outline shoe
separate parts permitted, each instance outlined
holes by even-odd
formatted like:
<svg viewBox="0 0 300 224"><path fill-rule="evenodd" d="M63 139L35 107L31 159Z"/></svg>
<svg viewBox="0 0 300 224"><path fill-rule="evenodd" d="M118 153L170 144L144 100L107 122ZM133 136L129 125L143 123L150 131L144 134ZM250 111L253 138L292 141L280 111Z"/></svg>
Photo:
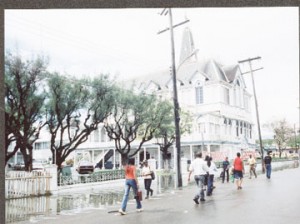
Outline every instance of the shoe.
<svg viewBox="0 0 300 224"><path fill-rule="evenodd" d="M197 198L194 198L193 201L197 204L199 204L199 202Z"/></svg>
<svg viewBox="0 0 300 224"><path fill-rule="evenodd" d="M145 199L149 199L149 196L146 196Z"/></svg>
<svg viewBox="0 0 300 224"><path fill-rule="evenodd" d="M206 200L203 198L201 198L200 201L203 202Z"/></svg>
<svg viewBox="0 0 300 224"><path fill-rule="evenodd" d="M126 212L121 209L119 209L118 212L122 215L126 215Z"/></svg>
<svg viewBox="0 0 300 224"><path fill-rule="evenodd" d="M144 210L141 208L136 210L138 211L136 212L142 212Z"/></svg>

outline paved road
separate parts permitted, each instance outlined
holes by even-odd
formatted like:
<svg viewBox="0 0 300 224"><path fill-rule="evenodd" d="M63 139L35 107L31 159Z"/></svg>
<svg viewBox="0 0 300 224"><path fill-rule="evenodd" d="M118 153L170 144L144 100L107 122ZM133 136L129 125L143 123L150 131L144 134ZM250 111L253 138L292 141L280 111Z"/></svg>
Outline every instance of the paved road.
<svg viewBox="0 0 300 224"><path fill-rule="evenodd" d="M270 180L263 175L259 175L257 179L244 179L243 190L237 190L235 185L231 183L223 184L217 181L215 190L213 196L207 198L206 202L196 205L192 200L196 187L192 184L187 187L160 195L155 195L149 200L142 200L144 211L140 213L136 213L134 201L130 201L127 208L127 215L122 216L117 213L111 212L118 209L120 205L97 209L85 210L78 213L66 213L43 218L38 220L23 222L19 222L19 224L37 223L47 224L51 223L60 224L60 223L67 224L81 223L86 224L130 224L134 223L145 224L159 224L164 223L181 224L185 223L192 224L196 223L215 224L228 223L233 224L237 223L242 224L264 223L273 224L300 224L300 167L293 169L286 169L282 171L273 172Z"/></svg>

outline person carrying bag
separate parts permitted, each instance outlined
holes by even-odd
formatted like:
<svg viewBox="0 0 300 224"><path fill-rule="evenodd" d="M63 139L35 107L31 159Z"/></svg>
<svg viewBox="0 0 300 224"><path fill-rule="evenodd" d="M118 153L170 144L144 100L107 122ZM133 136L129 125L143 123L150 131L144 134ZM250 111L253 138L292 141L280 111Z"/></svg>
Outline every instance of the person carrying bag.
<svg viewBox="0 0 300 224"><path fill-rule="evenodd" d="M126 209L129 196L130 189L132 188L135 196L137 212L141 212L142 211L142 207L140 198L138 196L139 189L138 191L139 186L138 181L136 173L136 168L134 164L134 159L129 159L128 163L127 164L123 166L125 171L125 190L122 202L121 207L118 211L121 215L126 215Z"/></svg>
<svg viewBox="0 0 300 224"><path fill-rule="evenodd" d="M149 166L147 161L146 160L143 162L142 175L144 179L144 184L146 192L146 196L145 199L149 199L149 194L153 195L153 190L151 188L152 179L156 178L155 177L155 175L153 178L154 173L150 168L150 166Z"/></svg>

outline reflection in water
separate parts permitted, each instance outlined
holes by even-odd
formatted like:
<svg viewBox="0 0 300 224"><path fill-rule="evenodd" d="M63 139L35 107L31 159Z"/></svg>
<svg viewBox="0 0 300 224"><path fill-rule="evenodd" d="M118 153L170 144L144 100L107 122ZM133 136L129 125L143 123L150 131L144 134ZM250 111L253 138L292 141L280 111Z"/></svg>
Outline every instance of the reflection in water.
<svg viewBox="0 0 300 224"><path fill-rule="evenodd" d="M10 199L6 200L6 223L12 223L34 219L41 219L46 216L54 215L69 211L76 211L91 208L104 208L116 205L122 201L124 191L123 187L113 187L108 190L98 189L88 190L85 192L78 192L74 194L69 194L48 196L34 197L30 198ZM175 188L175 182L174 184L175 176L173 175L165 175L159 176L152 183L152 187L156 195ZM130 194L130 199L133 199L133 193ZM143 183L141 186L144 191Z"/></svg>
<svg viewBox="0 0 300 224"><path fill-rule="evenodd" d="M28 220L30 216L46 215L50 214L51 211L50 206L50 198L49 196L47 197L38 197L28 198L12 199L6 200L5 204L6 208L5 213L6 211L6 223L10 223L19 221Z"/></svg>

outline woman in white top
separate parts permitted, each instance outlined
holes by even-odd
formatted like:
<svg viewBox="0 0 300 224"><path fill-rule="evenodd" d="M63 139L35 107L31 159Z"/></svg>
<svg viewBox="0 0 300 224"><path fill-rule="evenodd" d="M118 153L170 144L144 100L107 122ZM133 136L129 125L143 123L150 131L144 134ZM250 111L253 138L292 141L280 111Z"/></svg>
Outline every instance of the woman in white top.
<svg viewBox="0 0 300 224"><path fill-rule="evenodd" d="M213 186L214 178L215 173L216 175L217 169L217 168L215 164L212 160L212 157L206 156L205 161L207 161L207 165L209 168L209 174L207 186L207 196L211 196L213 192L213 190L215 187Z"/></svg>
<svg viewBox="0 0 300 224"><path fill-rule="evenodd" d="M152 197L153 193L153 190L151 188L152 179L151 174L152 171L148 165L148 162L146 161L143 162L142 175L144 179L144 184L146 191L146 195L148 195L144 198L147 199L149 198L149 194L150 192Z"/></svg>

